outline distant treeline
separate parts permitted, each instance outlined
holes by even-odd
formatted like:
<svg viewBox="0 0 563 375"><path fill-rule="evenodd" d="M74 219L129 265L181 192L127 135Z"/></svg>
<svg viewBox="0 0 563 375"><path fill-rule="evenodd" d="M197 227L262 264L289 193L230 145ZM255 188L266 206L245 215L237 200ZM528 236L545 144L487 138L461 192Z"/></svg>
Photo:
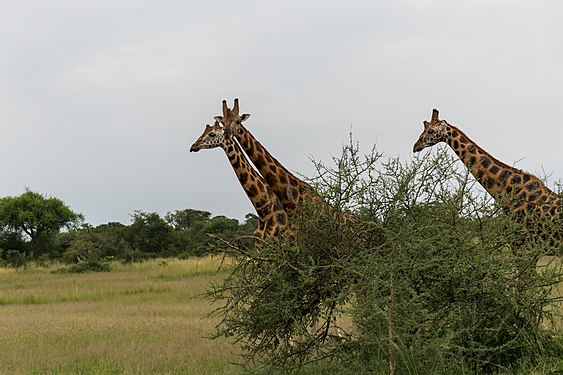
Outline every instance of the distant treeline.
<svg viewBox="0 0 563 375"><path fill-rule="evenodd" d="M112 222L96 226L85 223L82 215L75 213L58 198L48 197L36 192L26 190L21 196L0 198L0 263L5 266L22 266L31 261L47 262L52 261L62 261L68 263L84 263L114 260L131 262L160 257L179 257L200 256L213 251L213 246L217 241L212 240L209 233L225 240L252 235L257 223L257 217L252 214L246 215L244 222L222 216L214 216L209 212L190 209L178 210L168 213L162 217L157 213L137 211L132 214L131 224L127 225L117 222Z"/></svg>

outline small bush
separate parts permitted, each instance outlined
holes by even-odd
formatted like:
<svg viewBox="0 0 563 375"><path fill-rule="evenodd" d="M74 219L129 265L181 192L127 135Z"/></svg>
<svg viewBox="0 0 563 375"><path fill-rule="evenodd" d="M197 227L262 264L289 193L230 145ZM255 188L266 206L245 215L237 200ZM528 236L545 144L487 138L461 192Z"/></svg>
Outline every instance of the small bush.
<svg viewBox="0 0 563 375"><path fill-rule="evenodd" d="M0 258L5 265L9 267L19 268L26 267L29 263L29 258L27 254L21 251L17 250L9 250L3 251L5 250L0 249Z"/></svg>
<svg viewBox="0 0 563 375"><path fill-rule="evenodd" d="M56 270L55 273L76 273L97 272L108 272L112 271L110 263L96 260L91 260L89 261L83 262L75 264Z"/></svg>

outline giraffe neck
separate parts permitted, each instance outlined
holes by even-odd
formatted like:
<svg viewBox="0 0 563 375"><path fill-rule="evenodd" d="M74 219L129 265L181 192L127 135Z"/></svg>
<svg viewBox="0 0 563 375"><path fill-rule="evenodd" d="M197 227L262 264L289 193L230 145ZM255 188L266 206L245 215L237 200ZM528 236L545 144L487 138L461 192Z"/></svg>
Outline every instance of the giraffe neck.
<svg viewBox="0 0 563 375"><path fill-rule="evenodd" d="M256 211L259 219L259 226L257 230L259 233L259 237L275 237L283 232L287 224L287 219L286 214L279 200L271 189L264 180L254 169L248 161L239 145L233 140L225 142L222 146L239 181L243 189L250 200Z"/></svg>
<svg viewBox="0 0 563 375"><path fill-rule="evenodd" d="M534 176L519 169L510 166L496 159L470 139L467 135L454 126L448 124L446 143L451 147L471 173L490 195L496 199L500 197L504 199L507 207L517 213L523 211L529 212L539 210L542 215L553 217L560 208L559 204L560 197L545 186L541 180Z"/></svg>
<svg viewBox="0 0 563 375"><path fill-rule="evenodd" d="M291 216L304 197L313 194L313 188L308 184L295 176L290 172L257 141L254 137L245 127L241 125L236 137L244 150L252 162L280 200L287 213Z"/></svg>

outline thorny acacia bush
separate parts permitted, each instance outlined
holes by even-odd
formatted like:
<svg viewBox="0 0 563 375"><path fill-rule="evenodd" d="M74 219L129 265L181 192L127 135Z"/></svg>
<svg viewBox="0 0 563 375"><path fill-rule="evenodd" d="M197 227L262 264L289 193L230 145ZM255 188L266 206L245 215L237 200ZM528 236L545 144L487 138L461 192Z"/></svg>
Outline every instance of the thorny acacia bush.
<svg viewBox="0 0 563 375"><path fill-rule="evenodd" d="M518 361L547 353L556 359L563 354L561 332L549 324L562 298L551 289L562 280L561 263L537 273L535 263L542 254L560 251L540 238L521 241L523 229L500 210L459 163L443 149L404 162L396 158L386 158L374 149L363 156L352 139L331 167L316 161L318 176L312 181L331 209L314 202L306 202L295 222L296 238L249 248L237 242L225 243L225 252L234 258L234 267L229 277L209 291L208 297L221 304L214 313L222 318L216 335L232 337L243 350L244 363L254 369L288 372L313 362L331 363L345 373L412 373L458 372L462 369L489 372L517 366ZM331 317L337 315L336 331Z"/></svg>

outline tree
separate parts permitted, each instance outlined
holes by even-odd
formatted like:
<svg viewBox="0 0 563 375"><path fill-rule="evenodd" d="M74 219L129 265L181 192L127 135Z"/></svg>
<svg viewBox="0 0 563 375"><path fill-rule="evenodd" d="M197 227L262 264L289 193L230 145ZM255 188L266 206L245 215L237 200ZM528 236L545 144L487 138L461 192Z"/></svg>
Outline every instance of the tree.
<svg viewBox="0 0 563 375"><path fill-rule="evenodd" d="M65 233L61 233L58 237L58 243L63 253L63 260L69 263L77 263L85 261L98 260L119 259L123 260L130 259L130 254L133 250L126 240L128 235L129 227L119 222L110 222L93 227L89 224L84 224L79 228Z"/></svg>
<svg viewBox="0 0 563 375"><path fill-rule="evenodd" d="M238 228L239 224L238 220L225 217L225 216L220 215L212 218L209 223L208 233L216 234L221 236L232 237L236 232Z"/></svg>
<svg viewBox="0 0 563 375"><path fill-rule="evenodd" d="M171 235L172 229L168 223L155 212L149 213L137 211L132 216L133 223L129 226L128 233L129 243L134 250L146 253L149 257L164 256L171 256L173 240Z"/></svg>
<svg viewBox="0 0 563 375"><path fill-rule="evenodd" d="M245 219L244 223L240 226L239 231L241 235L245 235L252 236L254 231L258 224L258 216L252 213L249 213L245 215Z"/></svg>
<svg viewBox="0 0 563 375"><path fill-rule="evenodd" d="M191 209L186 209L184 210L177 210L173 212L168 212L165 217L166 222L172 226L176 230L185 230L190 228L194 226L198 222L206 222L210 220L211 216L210 212Z"/></svg>
<svg viewBox="0 0 563 375"><path fill-rule="evenodd" d="M88 224L84 224L73 230L60 234L57 238L56 244L61 251L61 259L71 263L95 260L100 261L111 259L126 261L135 261L158 257L179 257L200 256L216 251L217 247L216 241L209 234L228 241L238 237L242 237L251 244L251 236L258 220L254 214L247 215L244 225L240 225L236 219L232 219L222 216L211 217L211 213L190 209L172 211L162 217L157 213L150 213L139 211L133 212L131 225L125 225L121 223L111 222L94 227ZM16 242L19 237L2 233L1 241L6 244ZM15 249L12 247L4 247L8 249Z"/></svg>
<svg viewBox="0 0 563 375"><path fill-rule="evenodd" d="M5 231L28 241L28 246L25 246L32 252L39 254L48 252L51 242L55 235L59 233L62 228L70 229L78 225L84 220L83 215L74 212L60 199L53 197L48 197L39 193L27 189L22 195L14 197L5 197L0 199L0 225Z"/></svg>

